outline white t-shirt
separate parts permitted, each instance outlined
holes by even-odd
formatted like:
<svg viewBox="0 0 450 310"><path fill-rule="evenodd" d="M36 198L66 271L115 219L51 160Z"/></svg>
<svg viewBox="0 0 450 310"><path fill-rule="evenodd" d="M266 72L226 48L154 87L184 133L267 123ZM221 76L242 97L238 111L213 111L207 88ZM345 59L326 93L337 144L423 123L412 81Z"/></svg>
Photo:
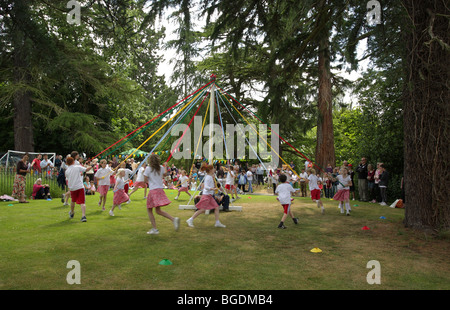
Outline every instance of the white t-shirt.
<svg viewBox="0 0 450 310"><path fill-rule="evenodd" d="M285 175L287 179L286 182L290 183L292 178L292 175L290 173L284 172L283 174Z"/></svg>
<svg viewBox="0 0 450 310"><path fill-rule="evenodd" d="M160 188L164 188L163 179L164 167L160 165L160 174L157 173L157 171L152 171L152 168L148 165L145 169L144 174L148 179L149 190L157 189Z"/></svg>
<svg viewBox="0 0 450 310"><path fill-rule="evenodd" d="M94 177L98 179L98 185L110 185L110 175L112 171L112 169L108 166L104 167L106 168L102 168L98 169L94 176ZM104 179L100 179L103 177L105 177Z"/></svg>
<svg viewBox="0 0 450 310"><path fill-rule="evenodd" d="M350 175L346 175L348 176L344 178L342 175L338 175L337 178L338 182L339 180L337 187L338 190L345 189L350 189L349 185L344 187L344 185L347 185L350 181L351 183L351 179Z"/></svg>
<svg viewBox="0 0 450 310"><path fill-rule="evenodd" d="M115 189L117 190L121 189L125 189L124 188L126 181L124 179L126 178L117 177L115 185Z"/></svg>
<svg viewBox="0 0 450 310"><path fill-rule="evenodd" d="M283 204L290 204L291 202L291 193L296 191L295 190L289 183L283 183L279 185L278 185L275 191L275 193L278 193L278 198L280 203Z"/></svg>
<svg viewBox="0 0 450 310"><path fill-rule="evenodd" d="M42 169L46 168L47 170L47 171L54 167L52 162L48 159L46 160L42 160L40 164L41 169ZM46 166L49 165L48 167Z"/></svg>
<svg viewBox="0 0 450 310"><path fill-rule="evenodd" d="M73 164L69 166L65 172L65 177L68 182L67 184L70 191L76 191L76 190L84 188L83 180L82 177L82 173L86 171L86 168L80 165L77 165Z"/></svg>
<svg viewBox="0 0 450 310"><path fill-rule="evenodd" d="M301 177L300 182L305 182L306 180L307 178L308 180L308 174L305 172L304 172L299 175L300 179Z"/></svg>
<svg viewBox="0 0 450 310"><path fill-rule="evenodd" d="M127 168L123 168L125 171L124 181L127 182L130 178L129 179L130 175L134 172L133 171Z"/></svg>
<svg viewBox="0 0 450 310"><path fill-rule="evenodd" d="M247 172L247 179L251 184L253 174L249 169Z"/></svg>
<svg viewBox="0 0 450 310"><path fill-rule="evenodd" d="M291 180L293 183L296 183L298 179L297 175L293 174L295 175L292 175Z"/></svg>
<svg viewBox="0 0 450 310"><path fill-rule="evenodd" d="M188 187L188 182L189 178L186 176L181 176L179 180L180 181L181 187Z"/></svg>
<svg viewBox="0 0 450 310"><path fill-rule="evenodd" d="M202 193L204 195L213 195L214 193L213 187L214 189L215 187L215 185L213 177L207 174L206 175L204 179L204 185Z"/></svg>
<svg viewBox="0 0 450 310"><path fill-rule="evenodd" d="M234 171L229 170L227 173L226 180L225 184L228 185L234 185L234 178L235 176Z"/></svg>
<svg viewBox="0 0 450 310"><path fill-rule="evenodd" d="M136 182L144 182L144 173L146 168L142 167L138 169L137 175Z"/></svg>
<svg viewBox="0 0 450 310"><path fill-rule="evenodd" d="M309 183L309 188L311 192L312 190L316 189L320 190L320 189L317 183L318 179L316 175L312 174L311 173L308 177Z"/></svg>

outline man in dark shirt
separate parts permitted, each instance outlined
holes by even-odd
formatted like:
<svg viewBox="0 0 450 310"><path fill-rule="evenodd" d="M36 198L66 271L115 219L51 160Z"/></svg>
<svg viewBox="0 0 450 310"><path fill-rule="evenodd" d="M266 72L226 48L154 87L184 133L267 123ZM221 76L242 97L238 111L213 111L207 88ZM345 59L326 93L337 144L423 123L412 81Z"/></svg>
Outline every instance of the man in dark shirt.
<svg viewBox="0 0 450 310"><path fill-rule="evenodd" d="M367 176L368 172L367 165L367 158L363 157L356 170L358 173L358 184L359 200L362 201L368 201L368 191Z"/></svg>

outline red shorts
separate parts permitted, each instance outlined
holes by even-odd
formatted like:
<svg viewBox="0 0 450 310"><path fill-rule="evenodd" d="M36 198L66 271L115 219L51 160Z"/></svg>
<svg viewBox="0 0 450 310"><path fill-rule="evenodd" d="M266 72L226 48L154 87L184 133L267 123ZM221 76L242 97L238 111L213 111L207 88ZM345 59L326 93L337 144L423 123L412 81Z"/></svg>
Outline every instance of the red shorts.
<svg viewBox="0 0 450 310"><path fill-rule="evenodd" d="M311 199L314 200L320 200L320 195L321 191L319 189L315 189L311 191Z"/></svg>
<svg viewBox="0 0 450 310"><path fill-rule="evenodd" d="M290 204L282 204L282 206L284 210L284 214L288 214L290 208Z"/></svg>
<svg viewBox="0 0 450 310"><path fill-rule="evenodd" d="M85 204L85 192L84 188L82 188L75 191L70 191L71 195L71 200L77 204Z"/></svg>
<svg viewBox="0 0 450 310"><path fill-rule="evenodd" d="M236 187L234 185L226 184L225 187L226 190L234 190Z"/></svg>

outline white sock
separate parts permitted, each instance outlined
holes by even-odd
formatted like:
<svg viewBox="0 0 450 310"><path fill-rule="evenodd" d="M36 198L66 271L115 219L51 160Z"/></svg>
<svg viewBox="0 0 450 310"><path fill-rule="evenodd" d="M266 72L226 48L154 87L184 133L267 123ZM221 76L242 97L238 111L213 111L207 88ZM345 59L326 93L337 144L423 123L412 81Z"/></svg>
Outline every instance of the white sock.
<svg viewBox="0 0 450 310"><path fill-rule="evenodd" d="M351 205L347 202L345 203L347 214L350 210L351 212L350 206Z"/></svg>

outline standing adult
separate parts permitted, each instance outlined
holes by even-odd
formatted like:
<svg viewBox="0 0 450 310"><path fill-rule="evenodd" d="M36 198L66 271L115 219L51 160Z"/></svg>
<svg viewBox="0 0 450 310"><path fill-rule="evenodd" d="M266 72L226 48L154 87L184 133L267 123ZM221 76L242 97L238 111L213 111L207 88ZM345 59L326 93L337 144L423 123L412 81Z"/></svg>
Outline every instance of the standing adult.
<svg viewBox="0 0 450 310"><path fill-rule="evenodd" d="M308 175L305 171L305 169L302 169L300 175L299 174L300 180L300 186L302 197L306 197L307 195L306 181L308 177Z"/></svg>
<svg viewBox="0 0 450 310"><path fill-rule="evenodd" d="M368 175L367 158L363 157L360 162L356 170L358 173L358 184L359 200L362 201L368 201L367 193L368 191L368 186L367 173Z"/></svg>
<svg viewBox="0 0 450 310"><path fill-rule="evenodd" d="M252 183L253 181L253 175L250 169L248 169L246 173L248 185L248 192L253 193Z"/></svg>
<svg viewBox="0 0 450 310"><path fill-rule="evenodd" d="M57 172L59 172L63 161L62 160L62 155L56 155L55 160L55 165L54 165L56 169Z"/></svg>
<svg viewBox="0 0 450 310"><path fill-rule="evenodd" d="M54 166L52 162L48 159L48 154L44 154L43 159L40 163L41 170L45 175L47 177L52 178L52 171Z"/></svg>
<svg viewBox="0 0 450 310"><path fill-rule="evenodd" d="M256 169L257 185L259 186L260 184L264 186L264 171L261 164L260 163Z"/></svg>
<svg viewBox="0 0 450 310"><path fill-rule="evenodd" d="M12 195L13 197L18 199L20 203L29 203L29 201L26 201L25 197L26 175L29 171L27 163L28 159L29 158L28 153L25 153L22 158L18 163L16 169L16 174L13 186L13 190Z"/></svg>

